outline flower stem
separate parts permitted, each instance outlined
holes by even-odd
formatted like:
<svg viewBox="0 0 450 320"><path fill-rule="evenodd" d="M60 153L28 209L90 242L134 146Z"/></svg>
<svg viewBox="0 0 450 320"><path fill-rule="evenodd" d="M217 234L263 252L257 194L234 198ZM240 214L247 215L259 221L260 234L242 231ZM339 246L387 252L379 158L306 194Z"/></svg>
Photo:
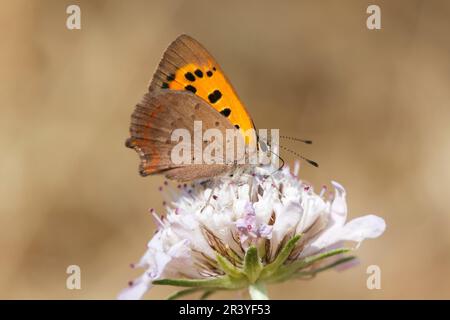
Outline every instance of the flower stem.
<svg viewBox="0 0 450 320"><path fill-rule="evenodd" d="M249 293L252 300L269 300L269 298L267 294L267 290L265 285L261 282L257 282L255 283L250 285L249 288Z"/></svg>

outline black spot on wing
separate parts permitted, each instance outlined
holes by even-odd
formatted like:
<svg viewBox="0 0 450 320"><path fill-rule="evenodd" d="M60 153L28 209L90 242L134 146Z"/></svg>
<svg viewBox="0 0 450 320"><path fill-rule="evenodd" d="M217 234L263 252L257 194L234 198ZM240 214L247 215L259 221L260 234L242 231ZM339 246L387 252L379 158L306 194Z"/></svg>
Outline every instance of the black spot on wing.
<svg viewBox="0 0 450 320"><path fill-rule="evenodd" d="M167 81L169 81L169 82L174 80L175 78L175 74L172 73L172 74L167 75Z"/></svg>
<svg viewBox="0 0 450 320"><path fill-rule="evenodd" d="M207 71L206 73L208 77L212 77L213 74L212 71L208 70L210 71Z"/></svg>
<svg viewBox="0 0 450 320"><path fill-rule="evenodd" d="M225 108L219 112L224 116L227 117L231 114L231 109L227 108Z"/></svg>
<svg viewBox="0 0 450 320"><path fill-rule="evenodd" d="M237 125L234 125L236 129L240 129L240 126L236 124Z"/></svg>
<svg viewBox="0 0 450 320"><path fill-rule="evenodd" d="M190 81L192 82L195 81L195 77L191 72L187 72L185 75L185 78Z"/></svg>
<svg viewBox="0 0 450 320"><path fill-rule="evenodd" d="M186 87L185 85L185 89L194 93L195 94L197 90L194 86L190 85L187 85Z"/></svg>
<svg viewBox="0 0 450 320"><path fill-rule="evenodd" d="M198 69L194 72L197 77L202 78L203 76L203 72L199 69Z"/></svg>
<svg viewBox="0 0 450 320"><path fill-rule="evenodd" d="M218 90L214 90L211 94L208 95L208 100L209 98L210 103L215 103L222 97L222 93Z"/></svg>
<svg viewBox="0 0 450 320"><path fill-rule="evenodd" d="M163 82L161 88L165 89L169 88L169 87L168 83L164 82L164 84Z"/></svg>

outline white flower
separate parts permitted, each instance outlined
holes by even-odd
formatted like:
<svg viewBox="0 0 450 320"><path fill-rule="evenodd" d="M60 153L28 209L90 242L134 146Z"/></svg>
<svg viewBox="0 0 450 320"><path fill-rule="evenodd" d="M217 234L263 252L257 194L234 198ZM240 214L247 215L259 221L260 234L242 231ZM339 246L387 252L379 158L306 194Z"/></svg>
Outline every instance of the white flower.
<svg viewBox="0 0 450 320"><path fill-rule="evenodd" d="M165 284L195 287L199 290L238 289L249 286L282 281L295 277L312 276L328 267L322 263L331 259L325 259L334 255L331 267L350 260L342 255L350 249L336 247L345 241L354 243L352 248L357 248L364 239L378 237L385 231L385 223L383 219L374 215L368 215L354 219L346 223L347 213L345 188L333 181L334 197L326 196L325 189L318 195L307 185L297 179L298 165L292 174L287 167L276 172L271 168L254 168L252 173L244 173L233 178L221 178L211 182L180 186L178 193L168 186L162 193L171 197L165 217L160 218L153 212L158 224L158 230L148 244L147 251L136 266L145 268L146 272L137 279L131 282L129 287L119 294L119 299L139 299L155 284Z"/></svg>

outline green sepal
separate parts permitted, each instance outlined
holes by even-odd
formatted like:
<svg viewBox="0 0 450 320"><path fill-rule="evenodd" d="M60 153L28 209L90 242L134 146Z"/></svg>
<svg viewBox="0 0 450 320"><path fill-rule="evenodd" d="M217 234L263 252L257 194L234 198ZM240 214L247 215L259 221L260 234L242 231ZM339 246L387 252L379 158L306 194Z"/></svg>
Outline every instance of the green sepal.
<svg viewBox="0 0 450 320"><path fill-rule="evenodd" d="M201 288L224 289L237 289L242 288L246 286L246 281L238 280L225 275L226 276L222 276L210 279L166 279L154 280L152 283L155 285L168 285L182 287Z"/></svg>
<svg viewBox="0 0 450 320"><path fill-rule="evenodd" d="M246 276L250 283L255 283L258 279L260 275L263 268L262 264L259 257L256 247L252 246L248 248L244 258L244 265L243 270Z"/></svg>
<svg viewBox="0 0 450 320"><path fill-rule="evenodd" d="M228 275L233 278L237 278L239 279L244 277L245 275L242 271L235 266L227 259L221 255L217 253L216 258L218 263L222 270Z"/></svg>
<svg viewBox="0 0 450 320"><path fill-rule="evenodd" d="M270 277L266 279L269 282L281 282L286 280L290 278L294 274L299 271L305 268L310 266L315 263L326 258L351 251L351 249L347 248L338 248L340 249L335 249L322 253L307 257L301 260L296 261L288 265L284 265L278 268L278 270Z"/></svg>
<svg viewBox="0 0 450 320"><path fill-rule="evenodd" d="M296 273L295 272L295 276L301 278L301 277L310 276L314 277L317 274L321 272L325 271L352 260L356 258L356 256L349 256L340 259L334 262L320 268L314 269L316 270L306 271L300 271Z"/></svg>
<svg viewBox="0 0 450 320"><path fill-rule="evenodd" d="M296 235L290 239L282 249L273 262L272 262L264 267L261 273L260 279L264 279L269 277L277 271L279 267L281 267L293 250L300 239L302 235Z"/></svg>

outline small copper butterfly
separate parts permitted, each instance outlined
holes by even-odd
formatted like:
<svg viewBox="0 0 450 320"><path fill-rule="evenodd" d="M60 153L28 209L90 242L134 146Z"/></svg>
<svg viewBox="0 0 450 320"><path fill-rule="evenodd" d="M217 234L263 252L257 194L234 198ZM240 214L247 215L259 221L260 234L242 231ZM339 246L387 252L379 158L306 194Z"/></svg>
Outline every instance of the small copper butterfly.
<svg viewBox="0 0 450 320"><path fill-rule="evenodd" d="M170 179L186 181L213 177L229 171L236 167L236 162L225 164L199 164L173 165L171 160L170 153L175 143L171 139L171 134L174 129L181 127L193 131L193 120L202 121L203 129L216 128L224 132L228 129L246 130L255 128L252 119L219 65L213 57L198 41L187 35L181 35L174 41L167 48L150 84L148 91L137 105L131 117L130 136L127 140L125 145L136 150L140 157L140 174L144 176L163 173Z"/></svg>
<svg viewBox="0 0 450 320"><path fill-rule="evenodd" d="M143 176L164 173L167 178L182 181L187 181L199 179L206 179L230 172L243 166L242 158L248 157L250 152L237 156L232 162L214 163L194 163L175 164L171 158L171 153L177 142L172 140L172 134L176 129L183 128L195 135L195 122L202 122L202 133L209 129L214 128L223 133L230 129L244 134L249 131L257 132L254 123L247 110L224 73L215 59L198 41L187 35L181 35L168 46L149 86L148 91L136 106L131 118L130 135L126 142L126 146L136 150L140 158L139 172ZM244 136L245 144L255 143L256 149L265 152L270 151L265 141L256 134L252 136ZM315 166L318 166L314 161L307 159L280 145L280 148L291 152ZM280 137L307 143L311 141L281 136ZM223 148L228 152L235 154L235 150L230 150L228 145L224 144Z"/></svg>

